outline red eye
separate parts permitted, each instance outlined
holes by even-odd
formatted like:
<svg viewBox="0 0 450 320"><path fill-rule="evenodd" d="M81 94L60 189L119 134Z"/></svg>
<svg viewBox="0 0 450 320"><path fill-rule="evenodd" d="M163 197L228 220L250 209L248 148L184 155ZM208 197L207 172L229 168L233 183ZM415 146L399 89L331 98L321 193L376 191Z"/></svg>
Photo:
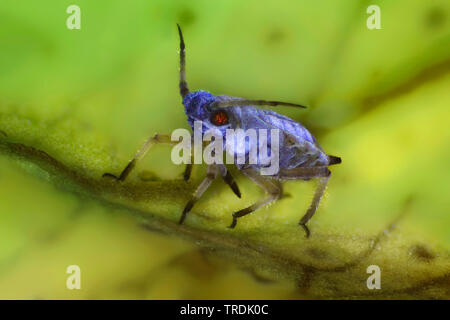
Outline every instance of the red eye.
<svg viewBox="0 0 450 320"><path fill-rule="evenodd" d="M221 110L214 112L212 116L211 121L214 125L220 126L228 124L228 117L227 113Z"/></svg>

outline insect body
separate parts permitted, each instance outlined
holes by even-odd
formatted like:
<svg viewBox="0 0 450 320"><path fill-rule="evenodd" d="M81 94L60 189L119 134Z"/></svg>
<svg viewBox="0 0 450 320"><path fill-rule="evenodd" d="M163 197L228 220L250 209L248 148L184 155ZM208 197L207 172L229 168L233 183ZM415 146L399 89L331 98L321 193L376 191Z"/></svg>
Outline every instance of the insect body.
<svg viewBox="0 0 450 320"><path fill-rule="evenodd" d="M207 129L218 129L225 138L226 129L240 129L244 130L252 129L256 130L263 129L278 129L281 133L278 143L280 147L279 153L280 169L289 169L296 168L300 166L307 167L327 166L329 163L329 156L325 154L309 131L297 122L285 116L279 114L270 110L259 109L251 105L243 105L251 102L238 98L226 96L215 96L206 91L197 91L188 94L182 99L185 106L185 111L190 125L194 129L193 121L201 121L203 124L203 135ZM251 166L256 170L260 168L260 164L244 166L247 167ZM241 169L245 167L235 164ZM236 106L237 101L242 105ZM248 150L244 151L248 154Z"/></svg>
<svg viewBox="0 0 450 320"><path fill-rule="evenodd" d="M306 108L300 105L286 102L259 100L252 100L222 95L214 95L206 91L189 92L185 74L185 45L181 29L178 25L180 41L180 75L179 84L180 92L189 124L194 128L194 121L203 121L202 131L212 128L219 130L225 137L225 129L277 129L280 134L278 138L279 152L279 169L272 175L260 175L260 170L263 165L259 162L253 163L235 164L237 168L266 191L266 195L260 200L248 207L233 213L233 218L230 228L234 228L237 223L237 219L271 203L280 198L282 194L282 180L308 180L317 177L319 181L312 202L307 211L299 223L304 229L308 237L310 233L306 225L316 211L331 173L327 166L340 163L340 158L326 154L309 131L296 121L270 110L257 108L257 106L288 106ZM215 179L220 176L240 199L241 195L239 188L225 165L215 163L208 166L207 174L185 207L179 221L181 225L190 210ZM158 134L148 140L118 177L108 173L103 174L123 181L132 169L137 161L142 158L152 145L159 143L177 144L170 140L170 136ZM184 174L185 181L189 179L193 164L188 164Z"/></svg>

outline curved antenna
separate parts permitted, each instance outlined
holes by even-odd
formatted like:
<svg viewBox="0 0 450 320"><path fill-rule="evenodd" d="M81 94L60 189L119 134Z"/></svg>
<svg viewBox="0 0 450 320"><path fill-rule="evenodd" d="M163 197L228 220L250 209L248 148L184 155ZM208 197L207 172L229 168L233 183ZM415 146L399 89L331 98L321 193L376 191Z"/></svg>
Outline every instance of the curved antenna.
<svg viewBox="0 0 450 320"><path fill-rule="evenodd" d="M179 24L177 24L180 41L180 74L179 81L180 95L184 98L189 92L189 91L186 79L185 68L185 45L182 32L180 27Z"/></svg>
<svg viewBox="0 0 450 320"><path fill-rule="evenodd" d="M241 106L279 106L277 105L284 106L289 106L303 108L308 108L305 106L301 105L292 103L276 101L258 100L236 99L228 99L230 100L226 100L215 103L211 106L221 108L219 107Z"/></svg>

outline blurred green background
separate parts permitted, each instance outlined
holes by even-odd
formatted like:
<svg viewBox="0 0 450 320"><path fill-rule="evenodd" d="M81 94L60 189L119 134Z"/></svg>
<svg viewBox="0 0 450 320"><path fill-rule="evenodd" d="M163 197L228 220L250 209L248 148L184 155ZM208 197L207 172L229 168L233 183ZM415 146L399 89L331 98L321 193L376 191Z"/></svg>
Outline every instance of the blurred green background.
<svg viewBox="0 0 450 320"><path fill-rule="evenodd" d="M445 0L346 1L134 1L20 1L2 0L0 10L0 298L9 299L206 299L399 298L450 298L450 175L448 167L450 159L450 2ZM102 172L120 172L145 139L156 133L170 133L177 128L188 128L178 90L178 48L177 21L182 26L187 48L187 76L191 90L204 89L216 94L297 102L309 106L308 110L278 109L282 113L302 123L313 133L328 153L342 157L344 163L334 168L324 201L310 224L313 236L307 241L297 223L308 206L314 189L314 182L288 182L285 187L289 197L240 220L236 230L228 230L232 212L253 203L263 192L235 171L244 198L239 200L221 182L216 182L194 209L183 227L175 224L185 203L206 172L204 166L195 167L191 183L180 181L183 168L170 163L170 147L154 147L125 184L116 185L101 179ZM368 290L366 267L375 263L382 269L382 290ZM66 289L66 267L73 264L80 265L82 290ZM66 28L67 8L71 3L81 7L81 30L70 30ZM368 5L380 5L382 30L369 30L366 26Z"/></svg>

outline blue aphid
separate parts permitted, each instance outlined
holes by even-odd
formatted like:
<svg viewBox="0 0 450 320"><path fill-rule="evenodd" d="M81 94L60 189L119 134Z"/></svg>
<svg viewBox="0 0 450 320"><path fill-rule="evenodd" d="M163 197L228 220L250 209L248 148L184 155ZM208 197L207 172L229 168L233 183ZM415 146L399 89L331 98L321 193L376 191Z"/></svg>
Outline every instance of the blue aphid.
<svg viewBox="0 0 450 320"><path fill-rule="evenodd" d="M299 223L304 229L308 237L310 233L306 225L317 209L331 173L327 167L341 162L340 158L326 154L309 131L299 123L287 117L270 110L260 109L255 106L290 106L304 108L306 107L296 104L276 101L250 100L222 95L214 95L206 91L200 91L190 92L186 81L185 70L185 46L181 29L178 25L180 41L180 72L179 87L189 124L193 129L195 121L203 121L202 133L211 128L218 129L223 135L225 140L225 129L279 129L279 170L272 175L260 175L260 169L267 163L239 164L235 163L237 168L266 191L266 196L252 205L248 207L233 213L233 220L229 228L234 228L237 223L237 219L271 203L279 199L282 195L282 180L308 180L312 178L320 178L311 204ZM220 176L240 199L241 194L236 183L224 164L212 164L208 166L206 177L201 183L184 209L179 222L181 224L190 210L215 179ZM137 161L143 157L152 145L159 143L176 144L170 140L170 136L158 134L149 139L118 177L108 173L104 174L121 181L125 179ZM188 180L192 169L192 164L187 164L183 179Z"/></svg>
<svg viewBox="0 0 450 320"><path fill-rule="evenodd" d="M325 154L309 131L297 122L287 117L270 110L258 109L251 105L252 101L248 101L241 98L225 96L224 95L216 96L206 91L202 90L186 94L183 98L183 103L185 107L185 112L188 118L188 122L194 130L194 121L201 121L203 124L203 134L208 130L213 128L218 129L222 134L225 141L226 129L235 129L239 128L244 130L251 129L278 129L283 134L279 139L280 153L279 151L280 169L289 169L296 168L300 166L327 166L329 163L329 156ZM226 123L218 123L216 117L225 121L226 119ZM256 170L260 168L257 165L250 166ZM237 101L243 105L239 106L234 105ZM248 154L249 150L248 146L244 152ZM244 167L238 166L240 170ZM244 103L250 103L245 106ZM259 103L264 104L260 100Z"/></svg>

